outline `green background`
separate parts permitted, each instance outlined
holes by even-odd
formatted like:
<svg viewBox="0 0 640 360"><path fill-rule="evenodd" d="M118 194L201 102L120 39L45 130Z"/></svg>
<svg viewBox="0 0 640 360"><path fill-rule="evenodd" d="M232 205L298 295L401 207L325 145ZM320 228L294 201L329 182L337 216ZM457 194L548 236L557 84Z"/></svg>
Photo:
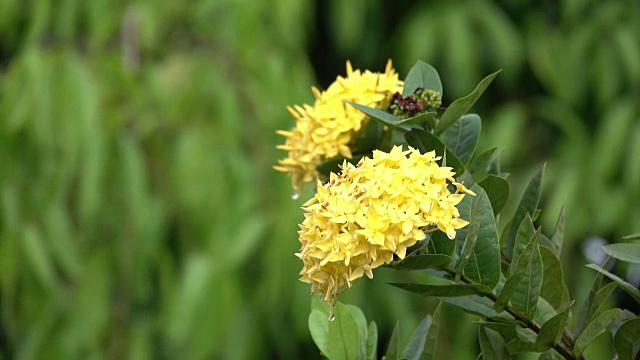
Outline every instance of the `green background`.
<svg viewBox="0 0 640 360"><path fill-rule="evenodd" d="M563 201L567 199L567 224L563 260L571 294L581 304L595 273L585 268L584 244L595 235L613 243L640 228L640 4L636 0L532 2L522 0L437 2L433 1L329 0L207 1L1 0L0 15L0 358L107 359L269 359L321 358L306 328L310 309L309 286L297 280L301 264L294 254L299 248L296 231L303 218L300 206L311 194L310 188L299 200L293 200L289 177L270 169L285 153L274 149L284 140L274 132L294 126L285 106L313 102L312 84L325 89L343 70L346 58L357 68L383 71L387 59L392 58L402 78L418 58L439 68L445 90L445 104L470 92L480 79L499 68L504 70L474 108L485 119L480 148L501 147L503 170L511 173L512 194L507 212L512 212L526 181L543 162L548 163L543 192L542 232L551 232ZM433 312L434 303L384 284L388 281L408 278L406 273L381 268L372 280L362 280L340 298L363 308L368 319L378 322L383 343L398 319L405 341L424 314ZM475 359L479 351L473 319L445 305L445 322L438 353L442 358ZM613 356L610 338L602 336L586 353L596 358ZM618 292L612 300L627 308L634 306Z"/></svg>

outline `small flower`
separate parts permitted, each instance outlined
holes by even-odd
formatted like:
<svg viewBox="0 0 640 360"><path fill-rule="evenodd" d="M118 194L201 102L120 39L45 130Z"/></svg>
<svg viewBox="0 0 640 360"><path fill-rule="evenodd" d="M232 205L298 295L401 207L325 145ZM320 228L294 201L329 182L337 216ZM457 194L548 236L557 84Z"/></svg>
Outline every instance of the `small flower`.
<svg viewBox="0 0 640 360"><path fill-rule="evenodd" d="M321 177L315 166L323 162L340 157L351 158L353 149L359 140L360 132L370 118L344 101L348 101L375 108L384 109L388 107L392 94L402 89L402 83L393 69L391 61L388 62L384 73L374 73L370 71L353 70L351 64L347 61L346 67L347 77L340 76L322 93L315 86L312 90L316 98L314 106L308 105L289 107L289 111L296 120L295 127L288 131L276 131L286 138L285 144L277 147L288 152L288 157L279 160L279 165L273 167L279 171L289 173L292 177L293 186L297 194L301 193L305 184L314 182Z"/></svg>
<svg viewBox="0 0 640 360"><path fill-rule="evenodd" d="M429 111L432 111L441 105L441 93L429 89L417 88L413 95L409 95L406 97L402 97L401 92L396 92L393 96L388 111L397 117L403 119L416 116Z"/></svg>
<svg viewBox="0 0 640 360"><path fill-rule="evenodd" d="M333 306L337 294L364 275L372 279L373 269L393 261L394 254L401 259L405 258L407 248L426 238L425 233L440 229L451 239L455 238L456 231L469 223L460 218L456 206L466 194L476 195L454 180L455 173L448 167L440 167L434 151L423 154L412 148L406 151L396 145L389 154L376 150L371 158L363 157L356 166L344 161L341 174L331 173L329 182L325 184L318 182L316 195L304 205L305 219L300 226L299 239L302 245L300 252L296 254L304 263L300 280L312 284L312 292L319 291L324 301ZM453 184L457 189L453 194L448 190L447 184Z"/></svg>

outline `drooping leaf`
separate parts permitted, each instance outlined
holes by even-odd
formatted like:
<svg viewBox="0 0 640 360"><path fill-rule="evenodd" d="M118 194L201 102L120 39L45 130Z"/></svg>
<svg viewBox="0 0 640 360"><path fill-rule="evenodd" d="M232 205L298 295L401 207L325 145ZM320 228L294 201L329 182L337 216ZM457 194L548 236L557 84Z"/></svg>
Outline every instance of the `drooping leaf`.
<svg viewBox="0 0 640 360"><path fill-rule="evenodd" d="M422 153L425 153L431 151L435 151L437 156L443 156L446 148L446 166L452 167L454 172L458 175L463 174L466 170L465 166L459 158L447 148L441 140L431 133L423 130L413 130L405 133L405 137L409 145L417 149Z"/></svg>
<svg viewBox="0 0 640 360"><path fill-rule="evenodd" d="M509 183L503 178L490 174L483 179L478 185L482 187L486 192L492 207L492 209L494 216L497 216L504 207L507 201L510 192Z"/></svg>
<svg viewBox="0 0 640 360"><path fill-rule="evenodd" d="M569 301L569 294L564 280L562 267L560 261L556 256L558 256L550 249L541 245L540 251L543 267L543 279L540 296L548 301L554 309L559 310L565 307Z"/></svg>
<svg viewBox="0 0 640 360"><path fill-rule="evenodd" d="M533 177L530 181L524 192L513 219L509 232L506 245L506 251L507 255L513 262L513 248L518 228L527 214L533 219L539 201L542 182L545 166L542 167Z"/></svg>
<svg viewBox="0 0 640 360"><path fill-rule="evenodd" d="M334 316L333 321L329 320L328 329L329 330L328 343L330 353L328 354L330 359L340 359L347 360L356 359L360 351L360 334L357 323L348 307L338 301L334 307Z"/></svg>
<svg viewBox="0 0 640 360"><path fill-rule="evenodd" d="M388 344L387 349L385 356L385 360L399 360L399 349L400 345L399 344L400 339L399 330L400 332L399 326L399 322L396 322L396 326L395 326L390 340Z"/></svg>
<svg viewBox="0 0 640 360"><path fill-rule="evenodd" d="M608 330L610 326L621 311L622 310L617 308L605 311L588 324L577 338L573 350L574 355L579 356L596 337Z"/></svg>
<svg viewBox="0 0 640 360"><path fill-rule="evenodd" d="M465 164L469 164L475 151L480 136L481 128L481 120L479 116L475 114L467 114L462 116L456 121L440 135L441 141Z"/></svg>
<svg viewBox="0 0 640 360"><path fill-rule="evenodd" d="M586 266L601 273L618 284L618 286L630 295L634 300L640 304L640 290L631 284L625 281L617 276L598 266L594 264L589 264Z"/></svg>
<svg viewBox="0 0 640 360"><path fill-rule="evenodd" d="M417 61L408 73L405 79L402 94L404 98L412 94L419 88L428 89L439 92L443 96L443 90L440 78L438 73L434 67L422 61Z"/></svg>
<svg viewBox="0 0 640 360"><path fill-rule="evenodd" d="M640 264L640 243L620 243L616 244L603 245L604 252L617 259L627 262L638 264Z"/></svg>
<svg viewBox="0 0 640 360"><path fill-rule="evenodd" d="M634 317L636 318L629 319L623 322L623 323L615 334L614 339L614 345L620 360L631 360L637 358L639 350L638 351L636 345L640 340L640 317ZM636 351L634 354L634 347Z"/></svg>
<svg viewBox="0 0 640 360"><path fill-rule="evenodd" d="M329 327L328 314L322 311L317 309L313 309L309 315L308 324L311 336L314 342L323 355L330 357L329 338Z"/></svg>
<svg viewBox="0 0 640 360"><path fill-rule="evenodd" d="M538 229L532 237L526 247L518 258L513 271L507 279L501 291L495 304L496 311L501 312L505 309L511 297L518 287L526 272L530 268L534 258L539 257L538 244L540 233L540 229ZM514 264L511 265L513 268Z"/></svg>
<svg viewBox="0 0 640 360"><path fill-rule="evenodd" d="M409 340L402 352L402 358L405 358L409 360L418 360L424 349L427 335L431 325L432 319L430 315L427 315L419 324Z"/></svg>
<svg viewBox="0 0 640 360"><path fill-rule="evenodd" d="M379 122L383 125L388 126L398 131L408 131L413 127L410 125L396 125L401 119L384 110L369 107L349 101L345 101L345 102L366 114L372 119Z"/></svg>
<svg viewBox="0 0 640 360"><path fill-rule="evenodd" d="M367 337L367 342L366 355L365 359L370 360L377 360L377 352L378 336L378 332L376 323L372 321L368 326Z"/></svg>
<svg viewBox="0 0 640 360"><path fill-rule="evenodd" d="M477 190L478 199L475 206L473 219L477 218L474 214L478 213L478 236L468 260L464 268L464 274L468 280L479 283L491 289L495 287L499 280L501 271L500 266L500 254L499 243L495 219L491 206L486 193L483 189L478 187Z"/></svg>
<svg viewBox="0 0 640 360"><path fill-rule="evenodd" d="M480 347L482 354L482 358L485 360L509 360L510 357L506 350L506 345L504 340L500 334L491 329L486 327L481 326L478 328L479 332L479 339Z"/></svg>
<svg viewBox="0 0 640 360"><path fill-rule="evenodd" d="M440 121L436 127L435 132L438 136L440 134L450 126L470 109L479 98L500 71L494 73L489 75L479 82L477 86L470 94L451 103L447 109L442 115Z"/></svg>
<svg viewBox="0 0 640 360"><path fill-rule="evenodd" d="M573 302L570 305L542 325L536 340L536 352L542 352L551 348L560 341L569 316L569 310Z"/></svg>
<svg viewBox="0 0 640 360"><path fill-rule="evenodd" d="M562 206L556 225L554 233L551 240L552 248L551 248L556 256L559 257L561 253L563 245L564 231L565 218L566 204L566 200Z"/></svg>
<svg viewBox="0 0 640 360"><path fill-rule="evenodd" d="M437 345L441 320L441 302L439 302L434 311L430 327L429 327L425 342L424 348L420 358L422 360L431 360L436 358L434 356Z"/></svg>
<svg viewBox="0 0 640 360"><path fill-rule="evenodd" d="M390 263L390 267L395 269L410 270L435 269L446 267L451 261L451 257L446 255L440 254L424 254L420 255L407 256L404 260L397 262Z"/></svg>
<svg viewBox="0 0 640 360"><path fill-rule="evenodd" d="M391 285L417 294L426 297L455 297L488 293L491 290L484 286L473 284L458 284L436 285L429 285L413 283L388 283Z"/></svg>

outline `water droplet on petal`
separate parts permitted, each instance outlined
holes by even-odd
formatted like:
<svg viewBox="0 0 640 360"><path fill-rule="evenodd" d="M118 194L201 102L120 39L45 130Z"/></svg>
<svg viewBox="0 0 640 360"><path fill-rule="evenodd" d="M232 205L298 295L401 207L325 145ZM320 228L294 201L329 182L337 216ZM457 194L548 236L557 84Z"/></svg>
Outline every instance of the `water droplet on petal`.
<svg viewBox="0 0 640 360"><path fill-rule="evenodd" d="M296 193L292 195L292 199L295 200L297 200L300 196L300 194L298 193Z"/></svg>
<svg viewBox="0 0 640 360"><path fill-rule="evenodd" d="M335 314L331 314L329 318L329 321L333 322L335 319Z"/></svg>
<svg viewBox="0 0 640 360"><path fill-rule="evenodd" d="M451 240L455 239L454 238L454 237L448 234L447 233L447 237Z"/></svg>

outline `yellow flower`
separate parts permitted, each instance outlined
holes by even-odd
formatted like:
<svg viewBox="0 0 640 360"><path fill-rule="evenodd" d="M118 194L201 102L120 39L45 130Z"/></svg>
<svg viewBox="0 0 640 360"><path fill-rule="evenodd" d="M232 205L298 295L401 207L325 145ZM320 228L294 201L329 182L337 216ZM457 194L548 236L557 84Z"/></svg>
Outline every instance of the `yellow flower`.
<svg viewBox="0 0 640 360"><path fill-rule="evenodd" d="M344 101L348 101L375 108L387 108L394 92L402 90L402 83L393 69L391 61L388 62L384 73L374 73L370 71L353 70L351 64L347 61L346 67L347 77L338 76L336 81L330 85L326 91L320 92L316 87L311 88L317 100L312 107L308 105L289 107L289 111L296 120L295 127L288 131L276 131L286 138L285 144L277 147L288 152L288 156L280 161L273 169L290 174L296 194L300 194L305 184L318 180L320 176L316 169L317 164L339 157L352 158L351 150L359 139L360 131L370 118Z"/></svg>
<svg viewBox="0 0 640 360"><path fill-rule="evenodd" d="M344 161L341 174L331 173L329 182L325 184L318 182L316 195L303 205L305 219L300 226L299 239L302 245L300 252L296 254L304 263L300 280L312 284L312 292L319 291L324 301L333 306L337 294L363 275L373 278L372 270L393 260L394 255L401 259L405 258L407 248L426 238L425 233L438 229L446 233L449 238L455 238L456 230L467 225L467 221L460 218L456 206L466 194L476 195L454 180L455 173L448 167L440 167L434 151L423 154L412 148L406 151L396 145L389 154L376 150L371 158L363 157L356 166ZM450 182L458 189L452 194L447 187Z"/></svg>

